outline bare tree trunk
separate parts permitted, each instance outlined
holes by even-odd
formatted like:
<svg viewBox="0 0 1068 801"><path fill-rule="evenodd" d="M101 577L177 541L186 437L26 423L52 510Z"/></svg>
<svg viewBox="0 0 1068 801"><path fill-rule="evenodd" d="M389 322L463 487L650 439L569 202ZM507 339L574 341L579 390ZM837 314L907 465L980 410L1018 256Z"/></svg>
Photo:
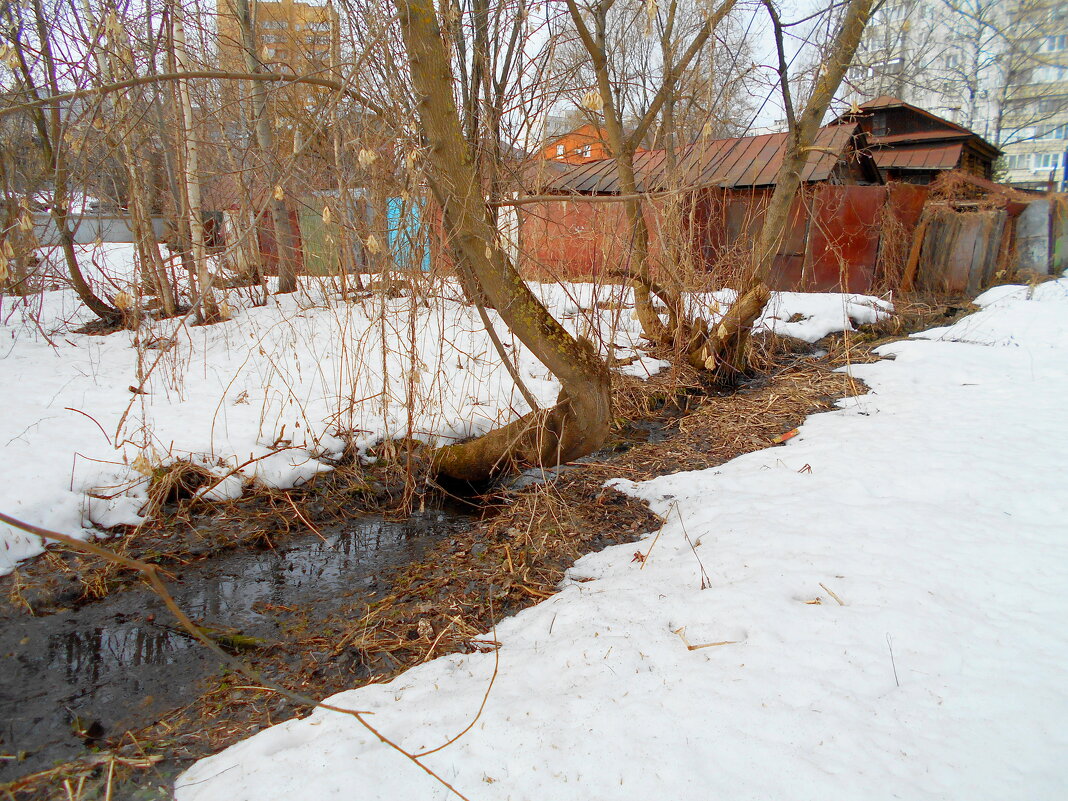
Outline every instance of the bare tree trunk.
<svg viewBox="0 0 1068 801"><path fill-rule="evenodd" d="M349 176L343 161L344 143L341 125L340 102L342 97L340 90L332 106L332 139L335 171L337 176L338 194L339 199L338 242L339 265L342 296L347 298L349 279L354 280L357 291L363 289L362 279L357 269L353 241L351 235L354 221L352 213L353 205L352 194L349 188ZM332 76L339 84L343 84L343 77L341 65L339 17L331 15L330 53Z"/></svg>
<svg viewBox="0 0 1068 801"><path fill-rule="evenodd" d="M184 189L187 200L186 208L199 287L200 312L199 317L206 323L218 322L220 318L218 307L214 298L211 277L207 262L206 237L202 211L198 153L188 85L187 81L178 81L178 91L182 114L182 136L185 160L185 176ZM180 7L172 5L172 42L177 69L181 72L189 71L188 56Z"/></svg>
<svg viewBox="0 0 1068 801"><path fill-rule="evenodd" d="M850 0L843 19L830 50L823 61L819 79L800 117L795 117L789 90L789 78L780 45L780 78L790 130L781 166L777 174L775 188L765 213L762 229L752 256L752 282L767 283L773 266L774 258L784 238L790 209L801 183L801 175L824 117L849 65L853 58L872 10L872 0ZM777 14L773 11L773 22L781 42L781 27ZM770 8L770 0L764 1Z"/></svg>
<svg viewBox="0 0 1068 801"><path fill-rule="evenodd" d="M192 248L187 216L185 195L179 180L179 174L184 174L184 160L179 150L181 137L175 133L175 126L167 124L164 103L154 103L157 131L161 141L164 145L162 154L169 192L176 211L171 219L178 256L189 282L190 297L194 299L196 292L196 269L191 257ZM155 20L151 6L146 8L148 16L147 27L149 49L154 55L160 43L155 34ZM171 109L177 119L180 115L176 108L180 106L172 87L168 87L167 91ZM158 74L155 58L147 59L147 80L154 80ZM169 71L175 71L173 48L165 45L164 50ZM160 18L165 21L171 9L166 7ZM175 148L167 147L166 142L173 137ZM180 297L176 292L176 303ZM167 35L161 30L161 36Z"/></svg>
<svg viewBox="0 0 1068 801"><path fill-rule="evenodd" d="M278 293L288 293L296 290L296 238L282 193L272 193L269 201L279 261L279 274ZM273 136L267 106L267 95L265 85L262 81L251 81L255 137L262 162L266 165L275 155ZM241 32L245 63L249 72L259 74L264 68L258 57L251 15L249 0L233 0L237 19Z"/></svg>
<svg viewBox="0 0 1068 801"><path fill-rule="evenodd" d="M127 165L127 175L130 198L130 214L135 236L145 259L144 268L151 280L151 284L158 294L164 314L168 316L176 315L176 300L166 267L159 251L159 246L152 224L151 214L146 200L142 177L144 166L131 151L128 142L123 141L123 158Z"/></svg>
<svg viewBox="0 0 1068 801"><path fill-rule="evenodd" d="M121 318L121 313L101 299L93 292L80 269L69 222L69 193L66 155L63 148L61 106L53 103L48 120L40 107L35 107L31 113L38 133L45 158L52 168L53 196L50 213L59 235L60 243L73 287L83 304L104 321L115 322ZM59 86L48 24L39 0L33 0L33 11L43 62L47 89L53 96L59 93ZM21 77L29 94L36 100L41 100L26 59L20 34L21 25L14 17L9 7L4 10L10 25L10 34Z"/></svg>
<svg viewBox="0 0 1068 801"><path fill-rule="evenodd" d="M775 188L765 213L762 227L753 251L748 287L714 331L706 347L708 362L728 372L742 371L747 366L751 324L761 312L771 294L767 286L774 263L774 259L784 239L790 210L801 184L801 175L824 117L849 65L852 61L871 13L873 0L850 0L835 38L822 62L819 77L800 117L796 117L791 96L785 56L781 21L771 0L763 0L772 19L779 59L779 75L789 130L783 161L777 174Z"/></svg>
<svg viewBox="0 0 1068 801"><path fill-rule="evenodd" d="M131 100L129 94L123 93L108 104L117 126L118 149L121 154L126 181L131 225L141 266L142 279L159 299L165 315L172 316L176 313L175 298L152 226L150 211L147 203L144 177L145 167L144 161L134 153L130 143L134 132ZM112 41L106 53L94 46L94 55L102 77L107 81L115 81L124 67L117 48L125 48L125 30L109 30L107 35ZM96 29L100 24L88 0L83 0L83 16ZM142 105L145 99L138 92L136 96ZM129 64L133 63L132 55L126 50Z"/></svg>
<svg viewBox="0 0 1068 801"><path fill-rule="evenodd" d="M453 94L451 66L431 0L394 0L407 51L422 132L428 141L428 159L433 170L432 186L443 211L445 227L477 282L514 333L561 381L563 388L553 408L538 411L471 441L439 449L435 458L435 468L444 474L475 481L510 468L514 463L557 464L594 451L603 443L611 423L610 375L590 342L573 338L535 298L497 242L493 222L482 195Z"/></svg>
<svg viewBox="0 0 1068 801"><path fill-rule="evenodd" d="M735 0L726 0L709 15L676 63L665 63L664 80L635 130L628 134L624 131L622 117L616 106L607 53L607 14L614 0L604 0L592 8L593 31L587 25L575 0L566 0L570 15L594 68L608 142L616 163L619 194L629 196L624 205L631 234L629 271L635 295L635 311L647 339L691 352L703 338L704 326L686 319L681 289L673 273L666 276L668 285L657 287L656 293L668 307L670 322L664 326L652 303L654 283L649 265L650 233L642 208L634 166L634 154L661 110L669 105L676 90L677 76L682 74L704 46L714 30L735 5ZM665 58L671 49L662 42Z"/></svg>

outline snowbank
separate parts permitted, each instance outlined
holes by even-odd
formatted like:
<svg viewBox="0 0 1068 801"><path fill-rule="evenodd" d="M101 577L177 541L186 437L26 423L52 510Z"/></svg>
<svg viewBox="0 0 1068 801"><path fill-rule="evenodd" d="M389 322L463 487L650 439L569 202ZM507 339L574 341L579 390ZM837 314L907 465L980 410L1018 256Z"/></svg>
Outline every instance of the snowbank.
<svg viewBox="0 0 1068 801"><path fill-rule="evenodd" d="M559 595L500 624L499 673L480 719L463 738L425 761L468 797L482 799L954 799L1062 799L1068 782L1068 688L1062 677L1068 650L1068 493L1064 488L1063 407L1068 391L1068 348L1061 331L1068 314L1068 279L1026 296L1002 293L985 310L952 327L883 348L892 360L853 368L872 388L871 394L843 401L838 411L812 416L784 447L749 454L716 469L616 485L648 500L668 521L658 537L581 558ZM358 795L362 799L448 798L448 792L345 715L321 710L303 720L282 723L195 765L175 783L178 801L313 799ZM494 668L494 654L442 657L391 682L333 696L331 704L373 712L373 725L411 752L435 748L462 730L477 712ZM1008 340L1006 321L1032 320Z"/></svg>

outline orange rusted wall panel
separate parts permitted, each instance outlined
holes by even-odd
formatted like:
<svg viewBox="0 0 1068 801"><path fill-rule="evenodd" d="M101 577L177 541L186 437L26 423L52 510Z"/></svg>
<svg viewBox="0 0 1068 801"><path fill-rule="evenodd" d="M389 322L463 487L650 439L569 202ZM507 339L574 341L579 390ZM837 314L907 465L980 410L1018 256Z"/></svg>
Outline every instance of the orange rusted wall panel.
<svg viewBox="0 0 1068 801"><path fill-rule="evenodd" d="M803 283L805 288L817 291L844 291L866 293L874 286L880 234L879 215L887 199L887 189L883 186L837 186L823 185L815 191L812 206L812 217L809 227L807 260L809 265Z"/></svg>
<svg viewBox="0 0 1068 801"><path fill-rule="evenodd" d="M805 187L792 204L784 242L775 259L770 280L774 289L867 292L876 286L882 211L892 193L884 186L840 185L819 184ZM587 278L626 268L631 254L630 234L622 204L567 201L525 206L522 228L524 267L534 272L558 278ZM698 268L720 274L725 281L743 265L744 252L759 232L771 190L763 188L752 190L701 189L684 208L685 232L678 235L690 250L683 250L683 257L696 256ZM926 196L926 190L909 186L895 191L892 209L909 229L913 228ZM651 234L650 253L654 268L665 258L661 232L664 209L656 203L647 205L645 211ZM674 249L671 258L677 260L680 252Z"/></svg>

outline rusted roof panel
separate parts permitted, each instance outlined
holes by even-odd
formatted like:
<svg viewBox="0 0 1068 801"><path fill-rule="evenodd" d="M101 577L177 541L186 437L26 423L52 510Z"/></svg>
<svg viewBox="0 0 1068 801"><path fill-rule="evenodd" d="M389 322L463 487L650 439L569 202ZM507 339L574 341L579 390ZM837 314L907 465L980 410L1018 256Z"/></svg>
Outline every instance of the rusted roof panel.
<svg viewBox="0 0 1068 801"><path fill-rule="evenodd" d="M786 132L741 138L717 140L696 144L688 148L682 160L688 168L684 174L689 178L696 177L693 186L715 185L726 188L768 186L773 185L781 165L787 139ZM845 126L826 126L819 131L801 177L806 181L820 181L828 179L841 158L848 157L855 129Z"/></svg>
<svg viewBox="0 0 1068 801"><path fill-rule="evenodd" d="M716 186L726 188L772 186L781 165L787 137L785 133L728 139L710 140L689 145L679 150L678 173L684 185L693 188ZM839 162L850 156L855 128L843 125L830 125L820 130L802 173L802 181L826 181ZM619 192L614 159L605 159L573 167L551 183L550 190L591 194L610 194ZM639 191L650 191L664 186L666 168L664 151L649 151L635 156L635 169Z"/></svg>
<svg viewBox="0 0 1068 801"><path fill-rule="evenodd" d="M874 154L876 162L880 169L950 170L959 165L963 144L959 143L913 147L906 149L898 149L876 150Z"/></svg>

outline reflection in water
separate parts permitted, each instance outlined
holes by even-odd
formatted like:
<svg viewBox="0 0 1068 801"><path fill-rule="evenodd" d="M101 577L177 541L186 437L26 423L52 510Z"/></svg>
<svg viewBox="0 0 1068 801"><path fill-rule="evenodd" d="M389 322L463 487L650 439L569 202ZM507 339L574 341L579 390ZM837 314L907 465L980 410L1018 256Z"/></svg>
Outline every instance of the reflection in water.
<svg viewBox="0 0 1068 801"><path fill-rule="evenodd" d="M180 583L171 583L170 590L181 607L192 619L207 625L239 629L270 622L270 616L261 611L267 607L343 598L374 584L376 572L386 566L401 564L412 558L426 541L427 523L389 522L375 519L325 533L323 538L304 538L284 549L232 554L206 575L184 575ZM197 645L186 633L160 625L122 621L122 614L117 621L87 629L81 626L49 637L47 659L48 668L64 670L68 680L97 682L114 668L173 664L184 651ZM75 617L100 607L100 603L80 610Z"/></svg>
<svg viewBox="0 0 1068 801"><path fill-rule="evenodd" d="M188 636L160 627L147 627L140 625L126 625L121 623L111 628L97 627L87 631L77 630L54 635L48 639L47 668L64 670L67 681L96 682L112 668L173 664L179 657L178 652L194 646L194 642Z"/></svg>
<svg viewBox="0 0 1068 801"><path fill-rule="evenodd" d="M218 667L214 657L189 636L174 627L164 605L147 589L133 588L73 611L44 617L7 619L0 626L0 750L6 753L24 751L32 755L24 762L0 761L0 783L80 754L85 747L72 733L70 718L99 721L110 737L157 719L164 710L184 704L196 694L198 682ZM436 513L397 523L374 519L323 530L323 537L303 536L274 551L234 551L184 568L168 586L178 605L201 624L271 640L280 637L275 607L296 607L311 614L329 612L375 589L383 569L406 564L437 539L466 521Z"/></svg>

